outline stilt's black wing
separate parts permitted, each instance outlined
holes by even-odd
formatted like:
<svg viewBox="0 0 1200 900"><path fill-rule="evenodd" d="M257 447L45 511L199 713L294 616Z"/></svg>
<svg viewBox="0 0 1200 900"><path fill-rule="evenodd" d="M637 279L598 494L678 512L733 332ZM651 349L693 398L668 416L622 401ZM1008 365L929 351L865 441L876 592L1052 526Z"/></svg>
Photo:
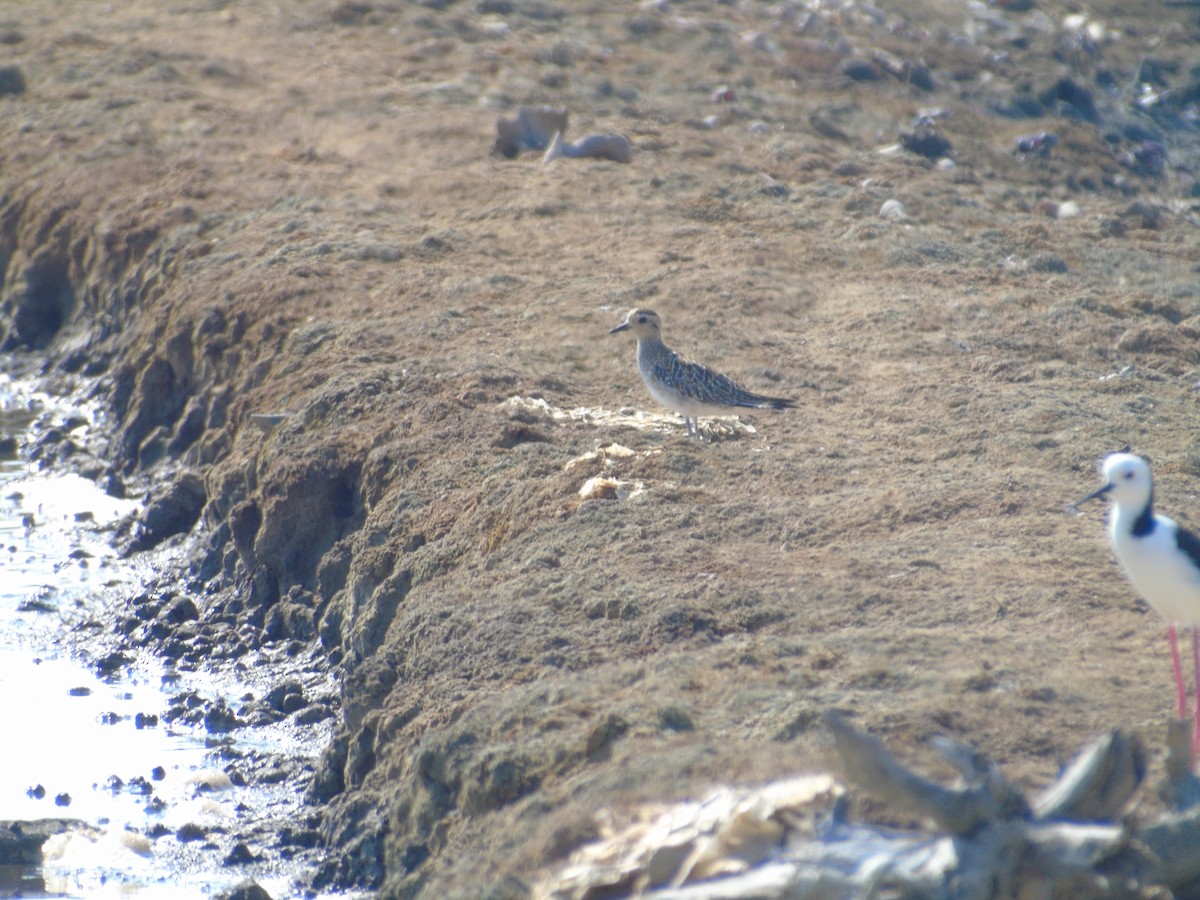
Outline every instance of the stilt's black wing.
<svg viewBox="0 0 1200 900"><path fill-rule="evenodd" d="M1176 541L1178 548L1188 555L1198 572L1200 572L1200 538L1191 532L1179 525L1176 530Z"/></svg>

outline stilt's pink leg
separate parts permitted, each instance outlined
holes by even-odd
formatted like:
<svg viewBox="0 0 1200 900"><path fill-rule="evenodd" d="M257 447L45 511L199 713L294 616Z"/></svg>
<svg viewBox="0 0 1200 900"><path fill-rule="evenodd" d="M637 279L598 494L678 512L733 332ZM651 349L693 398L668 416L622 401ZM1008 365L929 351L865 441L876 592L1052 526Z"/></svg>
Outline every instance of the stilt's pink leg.
<svg viewBox="0 0 1200 900"><path fill-rule="evenodd" d="M1195 703L1193 714L1192 752L1192 765L1194 770L1200 751L1200 628L1194 625L1191 629L1193 662L1196 688Z"/></svg>
<svg viewBox="0 0 1200 900"><path fill-rule="evenodd" d="M1177 641L1176 629L1174 623L1169 623L1168 628L1168 635L1176 684L1178 709L1178 718L1187 720L1188 716L1186 689L1183 679L1181 661Z"/></svg>

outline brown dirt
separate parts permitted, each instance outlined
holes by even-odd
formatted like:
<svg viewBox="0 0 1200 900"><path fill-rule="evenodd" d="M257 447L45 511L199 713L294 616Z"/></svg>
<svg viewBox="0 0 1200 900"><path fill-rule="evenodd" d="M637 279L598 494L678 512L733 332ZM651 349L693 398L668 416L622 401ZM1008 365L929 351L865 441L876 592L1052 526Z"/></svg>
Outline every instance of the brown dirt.
<svg viewBox="0 0 1200 900"><path fill-rule="evenodd" d="M907 758L937 769L927 738L942 733L985 747L1020 784L1045 784L1093 731L1120 725L1158 745L1173 704L1161 623L1124 584L1104 543L1099 504L1072 518L1063 507L1096 486L1095 460L1127 444L1155 461L1161 507L1188 521L1200 467L1196 431L1200 263L1193 167L1197 14L1187 6L1156 6L1152 21L1113 2L1088 6L1109 31L1097 44L1060 24L1075 5L1048 1L1027 12L994 8L972 44L962 3L928 0L875 20L869 8L810 13L784 5L344 2L79 4L0 4L0 38L26 89L0 99L2 305L7 350L48 353L52 368L97 372L117 423L111 457L123 476L179 484L178 472L199 472L205 487L190 578L207 586L200 622L256 642L319 640L344 678L343 727L312 790L331 850L319 883L380 885L383 896L521 896L541 871L591 835L597 808L699 794L713 781L751 782L828 765L831 744L815 716L841 708ZM798 412L750 415L758 435L708 443L612 421L561 420L503 405L512 396L543 398L552 408L656 409L635 375L632 345L605 332L636 304L662 313L668 342L766 392L798 398ZM636 147L633 163L489 157L495 119L521 102L569 106L572 136L621 131ZM648 488L630 501L580 500L578 489L600 466L569 461L612 441L639 451L611 472ZM953 149L953 169L904 150L884 153L929 108ZM882 50L910 76L853 82L841 67ZM1160 127L1172 161L1162 173L1130 156ZM1045 129L1062 139L1047 157L1015 155L1015 137ZM1018 96L1044 98L1045 116L1022 120L996 112ZM1133 107L1140 80L1173 90L1149 116ZM1096 103L1093 122L1054 101L1082 88ZM294 412L265 438L250 414ZM906 219L878 217L887 199L903 202ZM1078 217L1046 215L1065 200L1079 203ZM719 84L734 88L736 103L709 102Z"/></svg>

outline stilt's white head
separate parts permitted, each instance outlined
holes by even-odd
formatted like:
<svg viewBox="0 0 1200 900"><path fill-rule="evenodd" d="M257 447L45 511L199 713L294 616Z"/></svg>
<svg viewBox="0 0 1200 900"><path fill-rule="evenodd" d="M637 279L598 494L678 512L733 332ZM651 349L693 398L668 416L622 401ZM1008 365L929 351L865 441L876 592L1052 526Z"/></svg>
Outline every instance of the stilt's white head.
<svg viewBox="0 0 1200 900"><path fill-rule="evenodd" d="M1101 488L1079 501L1079 503L1109 494L1117 504L1127 509L1136 509L1145 506L1152 494L1152 479L1149 464L1142 458L1126 452L1110 454L1102 463L1102 476L1105 483Z"/></svg>

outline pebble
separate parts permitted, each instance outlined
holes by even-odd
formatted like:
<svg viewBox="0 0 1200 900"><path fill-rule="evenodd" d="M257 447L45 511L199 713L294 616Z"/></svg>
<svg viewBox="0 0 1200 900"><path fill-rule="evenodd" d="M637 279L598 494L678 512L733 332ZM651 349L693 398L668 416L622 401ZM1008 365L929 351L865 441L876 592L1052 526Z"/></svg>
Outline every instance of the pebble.
<svg viewBox="0 0 1200 900"><path fill-rule="evenodd" d="M878 212L879 218L890 219L902 219L906 217L906 211L904 205L899 201L895 199L889 199L883 203Z"/></svg>
<svg viewBox="0 0 1200 900"><path fill-rule="evenodd" d="M1121 162L1136 173L1156 177L1162 175L1168 161L1167 147L1162 142L1154 141L1142 141L1135 145L1129 150L1120 155Z"/></svg>
<svg viewBox="0 0 1200 900"><path fill-rule="evenodd" d="M238 841L223 860L223 865L228 867L248 864L257 861L260 857L254 854L245 842Z"/></svg>
<svg viewBox="0 0 1200 900"><path fill-rule="evenodd" d="M497 119L497 137L492 151L512 160L524 150L544 151L548 146L555 133L565 132L568 122L568 109L548 106L534 107L520 107L514 119Z"/></svg>
<svg viewBox="0 0 1200 900"><path fill-rule="evenodd" d="M1092 92L1071 79L1064 77L1037 97L1039 101L1044 107L1057 108L1062 114L1092 122L1098 122L1099 118Z"/></svg>
<svg viewBox="0 0 1200 900"><path fill-rule="evenodd" d="M22 70L16 65L2 65L0 69L0 95L14 95L24 93L26 85Z"/></svg>
<svg viewBox="0 0 1200 900"><path fill-rule="evenodd" d="M543 165L561 157L606 159L628 164L632 158L632 148L630 142L623 134L599 134L589 135L573 143L564 141L560 132L556 133L542 160Z"/></svg>
<svg viewBox="0 0 1200 900"><path fill-rule="evenodd" d="M843 62L840 67L842 74L855 81L863 82L879 80L882 76L878 68L869 61L861 58L852 58Z"/></svg>
<svg viewBox="0 0 1200 900"><path fill-rule="evenodd" d="M213 900L272 900L268 892L252 879L247 879L225 890L214 896Z"/></svg>
<svg viewBox="0 0 1200 900"><path fill-rule="evenodd" d="M905 133L900 136L900 142L905 150L930 159L937 159L949 156L953 150L951 142L937 131L933 126L917 127L912 133Z"/></svg>
<svg viewBox="0 0 1200 900"><path fill-rule="evenodd" d="M182 843L204 839L207 833L206 829L195 823L186 823L177 830L175 835L177 840Z"/></svg>
<svg viewBox="0 0 1200 900"><path fill-rule="evenodd" d="M1020 136L1015 140L1016 148L1015 153L1020 159L1028 155L1034 155L1042 157L1048 157L1052 148L1060 142L1059 136L1051 132L1039 131L1034 133Z"/></svg>

